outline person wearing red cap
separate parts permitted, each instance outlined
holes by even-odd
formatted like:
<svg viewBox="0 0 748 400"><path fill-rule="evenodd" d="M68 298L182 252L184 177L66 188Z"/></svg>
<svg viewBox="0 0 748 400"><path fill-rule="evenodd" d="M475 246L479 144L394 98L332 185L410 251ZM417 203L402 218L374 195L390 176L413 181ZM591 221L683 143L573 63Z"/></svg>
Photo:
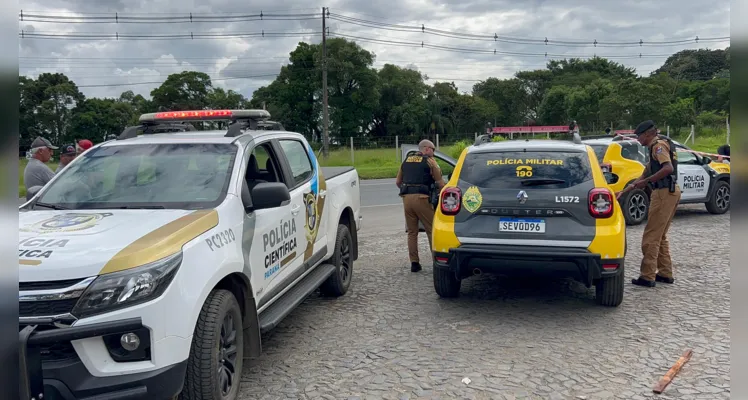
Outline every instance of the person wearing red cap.
<svg viewBox="0 0 748 400"><path fill-rule="evenodd" d="M78 141L76 146L78 154L80 154L84 152L93 146L93 144L90 140L86 139L85 139Z"/></svg>

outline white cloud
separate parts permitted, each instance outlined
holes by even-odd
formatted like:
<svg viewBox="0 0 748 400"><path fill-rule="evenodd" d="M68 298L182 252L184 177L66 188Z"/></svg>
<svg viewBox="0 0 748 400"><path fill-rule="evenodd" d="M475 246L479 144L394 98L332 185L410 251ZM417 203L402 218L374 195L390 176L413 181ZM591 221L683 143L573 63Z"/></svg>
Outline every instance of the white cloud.
<svg viewBox="0 0 748 400"><path fill-rule="evenodd" d="M126 34L265 33L267 37L155 40L81 40L19 39L20 73L35 76L42 72L64 72L79 85L87 96L115 97L127 89L147 96L158 84L125 86L133 83L162 81L171 73L192 69L207 73L215 79L214 85L238 91L249 97L255 89L272 81L273 77L258 77L276 74L300 41L319 43L320 36L270 37L272 32L321 32L321 20L266 20L259 21L128 24L124 23L88 24L38 22L24 21L18 26L28 32ZM444 0L438 3L432 0L394 1L333 0L325 4L332 13L382 23L422 26L447 31L535 39L611 42L662 41L685 38L730 36L730 2L723 0L708 3L686 0L606 2L587 0L527 0L522 2L503 0ZM419 32L406 32L365 27L332 19L328 21L330 32L379 40L418 43L464 49L482 49L499 54L480 54L365 42L358 43L376 55L376 67L389 63L415 68L433 78L453 80L462 91L469 92L476 81L491 77L508 78L520 70L545 68L545 53L567 57L614 56L630 55L635 57L611 59L637 69L640 74L646 75L660 66L668 55L687 48L726 48L730 42L631 47L577 47L452 38ZM321 8L296 0L261 0L249 3L236 0L216 0L204 5L194 4L188 7L178 0L35 0L23 4L24 14L35 12L68 16L98 13L146 16L201 14L233 16L258 13L306 14L321 15ZM662 56L636 58L638 54Z"/></svg>

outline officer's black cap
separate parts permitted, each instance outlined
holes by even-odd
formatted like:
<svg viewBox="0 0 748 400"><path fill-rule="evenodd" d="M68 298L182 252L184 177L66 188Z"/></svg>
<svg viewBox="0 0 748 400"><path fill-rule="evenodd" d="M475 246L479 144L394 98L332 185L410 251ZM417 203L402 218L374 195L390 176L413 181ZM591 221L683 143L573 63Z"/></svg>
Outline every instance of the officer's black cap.
<svg viewBox="0 0 748 400"><path fill-rule="evenodd" d="M643 133L652 128L655 127L655 123L651 120L646 120L648 121L641 122L637 127L634 132L635 135L638 136L642 135Z"/></svg>

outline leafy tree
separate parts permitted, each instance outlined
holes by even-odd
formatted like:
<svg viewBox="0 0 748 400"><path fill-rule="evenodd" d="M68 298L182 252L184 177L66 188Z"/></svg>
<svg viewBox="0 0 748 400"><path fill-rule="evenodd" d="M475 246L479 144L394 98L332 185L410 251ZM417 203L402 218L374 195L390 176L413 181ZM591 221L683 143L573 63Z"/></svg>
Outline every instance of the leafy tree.
<svg viewBox="0 0 748 400"><path fill-rule="evenodd" d="M184 71L180 73L169 75L163 84L151 92L154 106L158 109L178 111L187 110L196 110L207 109L209 102L209 96L213 88L209 75L201 72L191 71Z"/></svg>

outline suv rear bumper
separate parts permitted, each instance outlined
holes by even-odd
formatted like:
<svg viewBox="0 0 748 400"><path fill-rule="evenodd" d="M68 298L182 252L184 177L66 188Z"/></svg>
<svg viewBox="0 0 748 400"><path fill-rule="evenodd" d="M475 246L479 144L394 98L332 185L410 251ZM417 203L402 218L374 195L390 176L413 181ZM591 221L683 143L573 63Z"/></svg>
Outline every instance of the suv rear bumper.
<svg viewBox="0 0 748 400"><path fill-rule="evenodd" d="M614 276L622 272L623 259L602 259L600 254L596 254L580 248L570 248L531 246L479 245L463 245L457 248L450 249L448 253L434 252L434 267L448 270L454 273L459 280L474 275L474 270L478 269L482 272L518 276L570 277L590 287L599 279Z"/></svg>
<svg viewBox="0 0 748 400"><path fill-rule="evenodd" d="M21 398L40 398L38 393L44 393L44 400L78 400L100 398L113 399L168 399L178 394L182 388L186 371L186 361L157 370L124 375L98 377L91 375L80 359L42 363L40 359L40 347L46 344L135 331L143 327L140 318L131 319L43 331L34 331L33 326L29 326L19 333L21 357L20 384Z"/></svg>

